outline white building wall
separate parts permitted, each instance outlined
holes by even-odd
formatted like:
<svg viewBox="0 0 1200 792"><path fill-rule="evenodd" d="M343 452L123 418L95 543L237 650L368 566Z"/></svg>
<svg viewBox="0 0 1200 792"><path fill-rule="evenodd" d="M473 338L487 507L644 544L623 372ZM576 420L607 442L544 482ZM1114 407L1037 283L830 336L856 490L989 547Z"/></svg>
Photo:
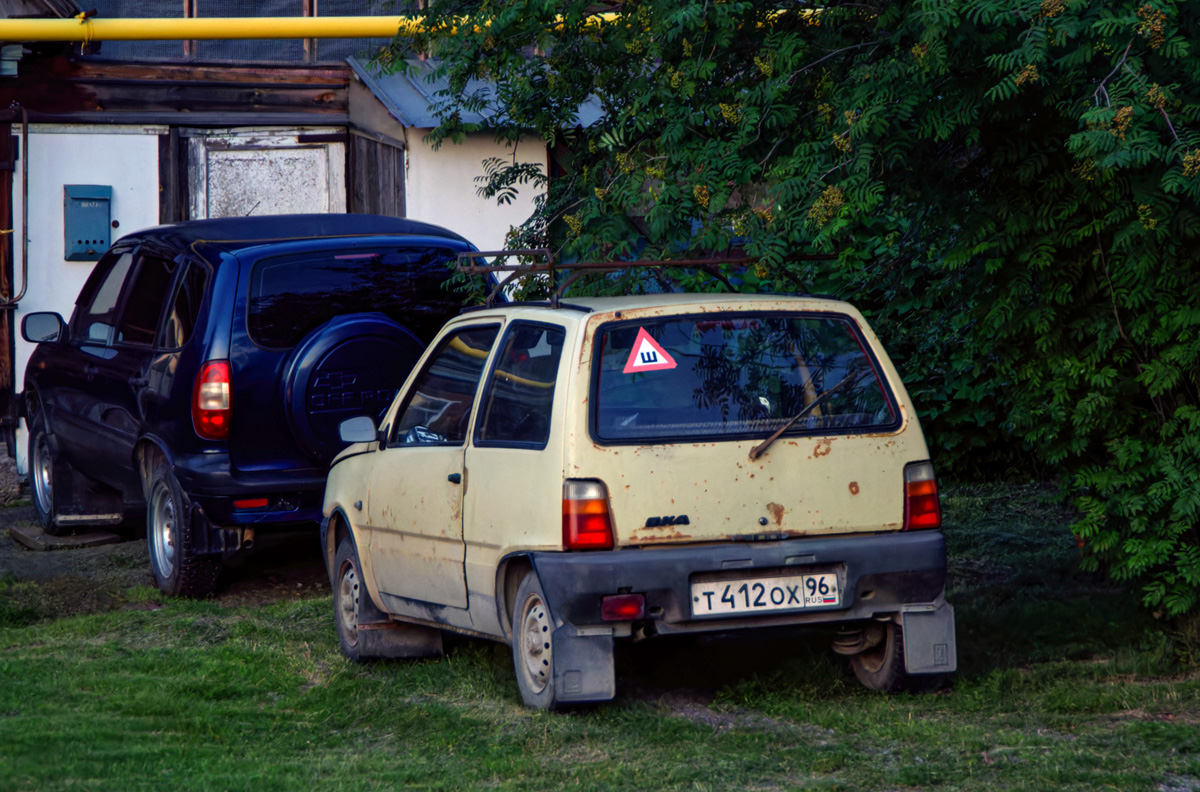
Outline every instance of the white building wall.
<svg viewBox="0 0 1200 792"><path fill-rule="evenodd" d="M159 223L159 203L158 134L166 132L165 128L132 126L93 126L46 124L31 124L27 150L18 154L29 159L28 289L16 312L15 390L23 390L25 368L33 347L19 336L21 317L34 311L55 311L68 320L76 298L95 262L66 260L64 248L64 186L68 184L108 185L112 187L111 216L120 226L111 230L111 239ZM15 291L21 290L19 237L22 207L20 159L13 178L14 256ZM26 471L24 431L20 431L17 444L19 470Z"/></svg>
<svg viewBox="0 0 1200 792"><path fill-rule="evenodd" d="M447 140L436 152L424 140L430 129L407 129L408 153L406 195L406 214L411 219L437 224L460 234L482 250L498 250L506 247L505 239L511 227L521 225L533 212L536 193L532 186L523 187L511 204L500 204L493 198L483 198L476 193L480 184L474 180L484 174L483 161L493 157L510 158L512 150L495 141L491 134L474 134L458 145ZM517 148L518 161L540 164L544 172L547 162L546 146L537 140L529 140Z"/></svg>

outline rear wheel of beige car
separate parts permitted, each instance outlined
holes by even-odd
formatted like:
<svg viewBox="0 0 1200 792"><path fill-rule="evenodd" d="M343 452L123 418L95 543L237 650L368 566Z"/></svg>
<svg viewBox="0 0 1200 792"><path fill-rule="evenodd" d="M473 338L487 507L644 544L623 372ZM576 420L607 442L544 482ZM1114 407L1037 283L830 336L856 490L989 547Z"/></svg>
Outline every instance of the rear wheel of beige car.
<svg viewBox="0 0 1200 792"><path fill-rule="evenodd" d="M366 659L361 649L358 626L362 609L362 597L368 596L363 588L356 550L351 539L347 536L340 540L335 558L335 568L333 599L335 624L341 650L351 661L360 662Z"/></svg>
<svg viewBox="0 0 1200 792"><path fill-rule="evenodd" d="M513 608L512 621L513 628L512 647L515 674L522 699L526 706L538 709L553 709L559 704L555 693L553 655L553 628L544 593L536 574L530 570L524 577L518 589Z"/></svg>
<svg viewBox="0 0 1200 792"><path fill-rule="evenodd" d="M850 663L858 680L867 688L886 693L895 693L904 689L909 678L905 670L902 628L892 621L885 624L871 624L865 630L882 629L884 633L882 640L861 653L850 657Z"/></svg>

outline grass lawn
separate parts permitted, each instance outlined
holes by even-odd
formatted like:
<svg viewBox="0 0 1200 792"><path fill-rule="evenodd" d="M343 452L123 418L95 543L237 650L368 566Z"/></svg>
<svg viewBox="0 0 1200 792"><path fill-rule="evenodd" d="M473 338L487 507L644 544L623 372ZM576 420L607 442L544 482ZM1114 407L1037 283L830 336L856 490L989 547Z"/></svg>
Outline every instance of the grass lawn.
<svg viewBox="0 0 1200 792"><path fill-rule="evenodd" d="M556 715L521 708L506 646L452 638L442 659L353 665L338 652L328 595L255 607L224 607L216 602L164 601L148 589L128 592L126 609L39 621L9 595L21 584L0 581L0 775L0 790L323 790L327 789L682 790L1200 790L1200 671L1179 660L1188 642L1157 624L1126 595L1075 568L1078 553L1060 509L1038 488L993 487L950 490L943 497L952 556L951 600L957 608L960 671L953 690L934 695L890 697L868 693L826 649L827 636L791 632L646 642L619 648L617 700Z"/></svg>

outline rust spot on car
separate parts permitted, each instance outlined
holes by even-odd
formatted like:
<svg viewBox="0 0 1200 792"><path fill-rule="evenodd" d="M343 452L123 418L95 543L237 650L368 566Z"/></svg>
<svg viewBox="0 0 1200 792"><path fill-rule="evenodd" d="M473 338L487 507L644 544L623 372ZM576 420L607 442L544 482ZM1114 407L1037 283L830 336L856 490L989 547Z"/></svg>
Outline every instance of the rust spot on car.
<svg viewBox="0 0 1200 792"><path fill-rule="evenodd" d="M785 508L783 505L772 502L767 504L766 508L772 515L775 525L778 526L782 525L783 517L785 512Z"/></svg>
<svg viewBox="0 0 1200 792"><path fill-rule="evenodd" d="M662 534L650 537L642 536L641 540L647 543L660 542L664 542L690 539L690 536L677 531L671 534Z"/></svg>
<svg viewBox="0 0 1200 792"><path fill-rule="evenodd" d="M818 458L826 456L831 453L832 439L824 439L817 443L814 449L813 456Z"/></svg>
<svg viewBox="0 0 1200 792"><path fill-rule="evenodd" d="M860 491L859 483L853 480L849 485L849 490L852 495L858 495Z"/></svg>

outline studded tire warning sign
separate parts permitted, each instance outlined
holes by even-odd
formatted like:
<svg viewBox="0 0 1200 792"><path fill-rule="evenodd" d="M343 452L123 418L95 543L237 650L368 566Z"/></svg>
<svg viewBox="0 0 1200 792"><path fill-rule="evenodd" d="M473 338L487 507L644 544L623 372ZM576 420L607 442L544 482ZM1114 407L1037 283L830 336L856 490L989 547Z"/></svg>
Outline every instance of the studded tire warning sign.
<svg viewBox="0 0 1200 792"><path fill-rule="evenodd" d="M639 328L638 334L634 342L631 353L623 371L627 374L650 371L672 369L677 366L673 357L643 328Z"/></svg>

